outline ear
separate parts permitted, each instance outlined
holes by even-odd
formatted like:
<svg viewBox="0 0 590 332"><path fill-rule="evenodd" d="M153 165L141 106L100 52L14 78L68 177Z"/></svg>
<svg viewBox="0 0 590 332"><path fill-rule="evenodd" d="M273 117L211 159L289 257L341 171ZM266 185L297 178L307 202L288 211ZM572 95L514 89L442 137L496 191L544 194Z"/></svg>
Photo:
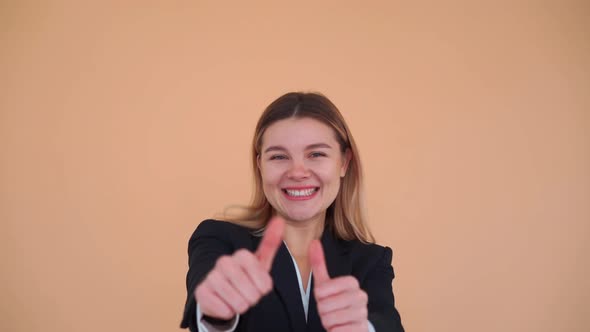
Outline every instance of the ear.
<svg viewBox="0 0 590 332"><path fill-rule="evenodd" d="M341 169L340 176L342 178L344 177L346 173L352 157L352 151L348 148L347 148L343 155L343 161Z"/></svg>
<svg viewBox="0 0 590 332"><path fill-rule="evenodd" d="M259 172L261 171L260 166L261 168L260 163L260 154L257 154L256 159L257 167Z"/></svg>

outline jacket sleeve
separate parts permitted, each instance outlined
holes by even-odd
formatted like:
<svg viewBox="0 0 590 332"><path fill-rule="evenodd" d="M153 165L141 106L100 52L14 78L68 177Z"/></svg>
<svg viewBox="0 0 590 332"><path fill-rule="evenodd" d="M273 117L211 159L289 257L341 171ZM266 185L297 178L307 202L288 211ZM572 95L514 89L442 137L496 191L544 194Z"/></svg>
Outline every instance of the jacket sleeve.
<svg viewBox="0 0 590 332"><path fill-rule="evenodd" d="M238 324L239 320L239 314L235 316L232 320L227 321L222 324L215 324L207 321L200 310L200 306L197 302L197 309L196 318L199 332L233 332L236 328Z"/></svg>
<svg viewBox="0 0 590 332"><path fill-rule="evenodd" d="M234 249L229 237L228 230L224 228L224 222L208 220L204 220L197 228L191 237L188 244L189 268L186 278L187 296L182 320L180 328L188 328L193 332L198 331L197 317L196 316L197 308L194 293L196 287L206 276L213 267L220 256L233 253Z"/></svg>
<svg viewBox="0 0 590 332"><path fill-rule="evenodd" d="M392 251L389 247L385 247L381 256L377 261L374 268L370 271L361 286L367 292L369 301L368 304L368 319L373 325L376 332L388 331L399 332L404 332L399 313L395 307L395 303L392 286L392 282L394 277L394 272L391 265L392 259Z"/></svg>

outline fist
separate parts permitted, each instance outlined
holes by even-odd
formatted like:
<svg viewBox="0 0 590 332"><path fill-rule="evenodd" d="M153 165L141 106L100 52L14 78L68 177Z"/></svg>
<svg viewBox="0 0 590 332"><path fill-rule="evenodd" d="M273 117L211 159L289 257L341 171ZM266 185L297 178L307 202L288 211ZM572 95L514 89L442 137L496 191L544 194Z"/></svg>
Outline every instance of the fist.
<svg viewBox="0 0 590 332"><path fill-rule="evenodd" d="M368 331L368 308L367 310L368 298L366 292L361 289L357 279L351 276L346 276L334 278L330 278L326 266L323 250L320 241L314 240L311 244L309 250L309 256L315 281L314 294L316 300L318 312L323 326L328 332Z"/></svg>
<svg viewBox="0 0 590 332"><path fill-rule="evenodd" d="M242 314L257 303L261 298L272 290L272 279L269 273L276 253L281 244L284 227L284 221L277 217L269 222L263 238L257 251L253 253L245 249L240 249L233 254L219 257L214 267L200 284L195 289L195 297L200 306L201 312L205 315L215 318L227 320L231 319L237 314Z"/></svg>

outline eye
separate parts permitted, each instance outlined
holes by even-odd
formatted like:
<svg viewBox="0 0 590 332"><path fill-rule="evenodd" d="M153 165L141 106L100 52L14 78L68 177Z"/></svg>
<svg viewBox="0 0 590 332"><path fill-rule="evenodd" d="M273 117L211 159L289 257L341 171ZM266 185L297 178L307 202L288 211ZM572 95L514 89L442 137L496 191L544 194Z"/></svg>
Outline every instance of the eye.
<svg viewBox="0 0 590 332"><path fill-rule="evenodd" d="M284 160L288 158L284 155L273 155L268 159L271 160Z"/></svg>
<svg viewBox="0 0 590 332"><path fill-rule="evenodd" d="M325 153L321 152L312 152L311 154L310 152L310 157L313 158L323 157L328 156Z"/></svg>

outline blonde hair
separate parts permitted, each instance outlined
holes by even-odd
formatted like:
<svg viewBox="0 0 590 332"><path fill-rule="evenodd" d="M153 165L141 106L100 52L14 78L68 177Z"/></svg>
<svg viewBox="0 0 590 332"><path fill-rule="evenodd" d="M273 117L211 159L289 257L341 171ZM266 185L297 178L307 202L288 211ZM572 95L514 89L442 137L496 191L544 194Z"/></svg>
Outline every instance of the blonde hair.
<svg viewBox="0 0 590 332"><path fill-rule="evenodd" d="M365 243L374 242L374 238L366 222L364 203L364 195L362 185L362 170L357 147L343 117L335 105L326 97L318 93L291 92L280 97L273 102L265 109L258 122L252 143L251 160L254 173L254 189L251 201L248 206L230 206L224 211L223 218L228 221L257 230L263 230L273 213L273 209L264 194L261 174L257 166L257 159L260 152L263 134L269 126L278 121L290 118L311 118L319 121L331 127L334 131L342 153L350 151L351 158L345 175L342 179L339 191L335 200L328 209L326 215L326 225L338 239L351 240L355 239ZM238 213L231 213L232 210L238 210Z"/></svg>

